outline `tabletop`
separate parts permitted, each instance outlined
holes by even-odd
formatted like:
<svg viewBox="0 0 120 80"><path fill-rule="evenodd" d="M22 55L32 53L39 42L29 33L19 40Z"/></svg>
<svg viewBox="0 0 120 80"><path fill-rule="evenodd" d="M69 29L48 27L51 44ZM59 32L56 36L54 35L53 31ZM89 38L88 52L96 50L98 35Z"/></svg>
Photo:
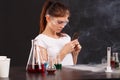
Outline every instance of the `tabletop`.
<svg viewBox="0 0 120 80"><path fill-rule="evenodd" d="M10 73L8 78L0 78L0 80L78 80L89 79L93 80L94 78L94 80L98 79L101 80L106 79L104 80L109 79L116 79L120 80L120 73L114 73L98 72L93 72L89 71L77 70L64 67L63 66L61 70L58 70L54 73L56 74L48 74L47 72L43 73L30 73L26 72L25 67L11 67L10 69Z"/></svg>

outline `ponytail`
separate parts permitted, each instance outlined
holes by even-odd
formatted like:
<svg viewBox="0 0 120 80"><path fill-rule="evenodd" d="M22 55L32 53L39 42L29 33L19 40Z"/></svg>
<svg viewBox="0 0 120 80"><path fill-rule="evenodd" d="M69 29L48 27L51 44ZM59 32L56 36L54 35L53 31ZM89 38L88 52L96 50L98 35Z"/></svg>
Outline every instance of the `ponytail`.
<svg viewBox="0 0 120 80"><path fill-rule="evenodd" d="M46 1L42 9L42 11L40 17L40 32L41 34L44 30L46 26L46 22L47 24L45 16L48 8L50 7L48 6L51 6L53 2L51 1L53 0L47 0L47 3Z"/></svg>

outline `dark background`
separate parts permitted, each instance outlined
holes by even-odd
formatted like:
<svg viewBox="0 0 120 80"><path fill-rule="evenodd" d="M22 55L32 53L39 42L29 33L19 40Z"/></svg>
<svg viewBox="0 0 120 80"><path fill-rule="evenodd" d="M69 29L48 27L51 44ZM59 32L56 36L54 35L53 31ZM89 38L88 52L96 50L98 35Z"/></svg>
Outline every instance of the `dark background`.
<svg viewBox="0 0 120 80"><path fill-rule="evenodd" d="M80 44L82 45L82 49L79 55L78 62L78 64L82 64L82 63L86 64L91 63L100 63L102 58L106 57L106 48L109 46L113 47L112 48L112 52L120 52L120 0L60 0L70 7L71 12L70 23L69 22L70 27L66 26L64 31L65 31L71 36L72 36L74 32L80 32L79 39ZM39 33L39 25L40 11L41 13L42 6L45 0L0 0L0 55L4 55L10 57L11 59L11 66L26 66L31 46L31 39L34 39Z"/></svg>

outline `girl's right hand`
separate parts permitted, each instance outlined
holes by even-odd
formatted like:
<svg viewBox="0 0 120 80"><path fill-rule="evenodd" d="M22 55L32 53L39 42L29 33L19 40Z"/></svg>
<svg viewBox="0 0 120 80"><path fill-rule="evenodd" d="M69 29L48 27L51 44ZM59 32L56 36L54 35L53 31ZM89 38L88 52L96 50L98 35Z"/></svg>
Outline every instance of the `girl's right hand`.
<svg viewBox="0 0 120 80"><path fill-rule="evenodd" d="M75 47L77 43L78 45L78 40L74 40L66 44L65 45L63 48L63 49L66 53L66 54L74 51L74 47Z"/></svg>
<svg viewBox="0 0 120 80"><path fill-rule="evenodd" d="M70 42L66 44L65 45L60 52L59 56L60 54L60 60L62 61L66 54L71 53L75 50L75 46L79 43L77 39L76 39L74 40L73 40Z"/></svg>

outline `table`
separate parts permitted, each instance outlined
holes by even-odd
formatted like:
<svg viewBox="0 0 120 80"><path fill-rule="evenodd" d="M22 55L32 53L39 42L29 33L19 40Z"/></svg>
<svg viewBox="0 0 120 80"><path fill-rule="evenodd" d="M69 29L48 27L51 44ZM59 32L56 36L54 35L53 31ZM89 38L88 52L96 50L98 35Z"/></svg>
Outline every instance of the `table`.
<svg viewBox="0 0 120 80"><path fill-rule="evenodd" d="M62 66L62 70L58 70L54 73L56 74L50 75L46 73L48 72L42 73L44 74L40 73L36 73L38 74L32 73L30 73L26 72L25 67L11 67L10 69L10 73L9 78L4 78L6 79L0 78L0 80L76 80L91 79L95 79L93 80L100 79L98 80L106 79L104 80L109 79L116 79L120 80L120 74L116 73L117 74L113 73L97 72L86 71L71 69L63 67Z"/></svg>

